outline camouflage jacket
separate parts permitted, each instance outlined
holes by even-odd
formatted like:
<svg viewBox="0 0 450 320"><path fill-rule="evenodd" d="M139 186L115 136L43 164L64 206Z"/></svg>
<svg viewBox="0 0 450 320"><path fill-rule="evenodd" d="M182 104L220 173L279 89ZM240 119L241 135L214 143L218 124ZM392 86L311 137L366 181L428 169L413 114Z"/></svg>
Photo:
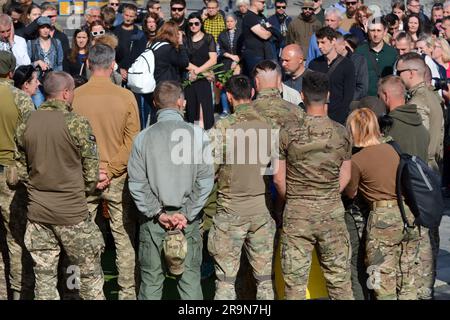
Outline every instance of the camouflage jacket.
<svg viewBox="0 0 450 320"><path fill-rule="evenodd" d="M418 113L421 115L424 125L428 131L430 136L430 143L428 149L428 163L434 170L439 171L442 166L444 133L444 122L442 106L441 107L442 100L432 89L428 88L424 82L422 82L409 90L409 94L411 97L408 102L410 104L416 104Z"/></svg>
<svg viewBox="0 0 450 320"><path fill-rule="evenodd" d="M28 180L28 169L24 145L24 135L27 129L27 122L34 112L41 112L46 110L61 111L64 115L64 120L73 142L77 146L82 163L83 176L86 192L90 193L95 190L96 185L98 181L99 171L99 158L96 141L91 127L87 119L75 113L71 112L71 107L63 101L53 100L48 100L40 106L39 110L31 112L25 117L16 130L16 138L18 145L18 150L17 159L21 165L20 175L23 180Z"/></svg>
<svg viewBox="0 0 450 320"><path fill-rule="evenodd" d="M269 193L264 179L264 175L271 160L272 141L272 137L278 140L278 126L274 118L265 118L251 105L245 103L235 107L235 112L226 118L219 120L209 132L214 152L216 168L218 189L217 202L217 212L223 211L230 214L243 215L261 215L269 212L270 208L267 207Z"/></svg>
<svg viewBox="0 0 450 320"><path fill-rule="evenodd" d="M351 159L351 151L352 145L351 140L347 131L343 126L327 117L321 117L306 115L303 127L297 127L292 126L281 130L280 135L280 159L286 159L286 191L287 199L303 199L316 201L319 200L333 200L340 199L339 186L339 182L340 168L343 162Z"/></svg>
<svg viewBox="0 0 450 320"><path fill-rule="evenodd" d="M7 145L3 146L3 143L0 152L7 153L8 163L1 163L7 165L14 163L15 153L17 150L16 143L14 140L14 135L18 125L35 109L35 107L30 97L24 92L14 87L12 80L6 79L0 79L0 91L5 92L10 92L12 96L12 100L10 102L14 104L17 109L17 113L12 120L14 124L10 123L10 129L0 133L3 136L1 140L5 139L7 141ZM8 103L8 97L2 96L0 99L3 99L2 103ZM7 127L8 119L2 119Z"/></svg>
<svg viewBox="0 0 450 320"><path fill-rule="evenodd" d="M257 113L258 113L268 121L274 123L277 128L282 128L288 126L288 125L301 126L305 116L305 112L299 107L282 99L279 89L264 89L259 92L256 99L252 101L251 105Z"/></svg>

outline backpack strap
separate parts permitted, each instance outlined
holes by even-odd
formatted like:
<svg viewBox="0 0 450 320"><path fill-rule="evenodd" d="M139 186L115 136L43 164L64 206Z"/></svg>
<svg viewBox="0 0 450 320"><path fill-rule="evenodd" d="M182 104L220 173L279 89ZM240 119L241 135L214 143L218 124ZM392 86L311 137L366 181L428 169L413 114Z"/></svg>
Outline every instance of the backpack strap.
<svg viewBox="0 0 450 320"><path fill-rule="evenodd" d="M405 163L401 161L402 155L403 154L398 143L392 140L387 142L396 152L399 155L400 159L396 174L396 194L398 206L405 226L412 227L414 227L414 225L410 225L406 216L406 213L404 205L402 189L402 174L405 167Z"/></svg>
<svg viewBox="0 0 450 320"><path fill-rule="evenodd" d="M330 76L338 66L344 59L344 57L342 56L338 56L338 57L334 62L327 72L327 75Z"/></svg>
<svg viewBox="0 0 450 320"><path fill-rule="evenodd" d="M149 49L153 51L155 51L162 47L163 46L168 44L168 42L155 42L155 43L151 45Z"/></svg>

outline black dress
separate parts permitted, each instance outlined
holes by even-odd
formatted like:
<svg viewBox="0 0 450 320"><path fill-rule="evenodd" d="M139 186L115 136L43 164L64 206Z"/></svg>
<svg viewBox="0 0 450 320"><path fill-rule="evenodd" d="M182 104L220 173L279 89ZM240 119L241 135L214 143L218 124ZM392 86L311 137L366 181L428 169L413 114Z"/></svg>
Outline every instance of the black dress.
<svg viewBox="0 0 450 320"><path fill-rule="evenodd" d="M202 108L203 114L204 129L207 130L211 128L214 124L214 110L211 83L206 79L202 79L193 82L185 88L185 97L187 102L186 109L186 121L193 123L199 120L200 114L200 104ZM191 63L197 66L201 66L209 60L209 52L216 52L216 45L213 37L209 34L205 34L201 40L195 42L188 40L187 45L189 60Z"/></svg>

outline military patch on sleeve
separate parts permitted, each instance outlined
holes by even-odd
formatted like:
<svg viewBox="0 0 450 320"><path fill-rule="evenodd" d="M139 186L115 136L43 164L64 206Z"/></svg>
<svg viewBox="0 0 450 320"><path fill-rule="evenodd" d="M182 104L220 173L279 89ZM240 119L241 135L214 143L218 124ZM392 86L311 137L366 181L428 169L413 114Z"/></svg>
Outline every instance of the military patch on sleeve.
<svg viewBox="0 0 450 320"><path fill-rule="evenodd" d="M95 142L96 142L96 140L95 136L91 134L90 136L89 134L89 140Z"/></svg>

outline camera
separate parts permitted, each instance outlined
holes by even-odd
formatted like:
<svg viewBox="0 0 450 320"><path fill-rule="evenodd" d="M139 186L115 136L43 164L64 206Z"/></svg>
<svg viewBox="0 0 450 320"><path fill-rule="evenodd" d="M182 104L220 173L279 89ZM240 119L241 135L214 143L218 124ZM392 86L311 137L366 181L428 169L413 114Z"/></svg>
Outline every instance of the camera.
<svg viewBox="0 0 450 320"><path fill-rule="evenodd" d="M262 20L260 24L263 28L268 29L270 29L271 26L269 22L264 20Z"/></svg>
<svg viewBox="0 0 450 320"><path fill-rule="evenodd" d="M449 90L448 85L450 83L450 79L444 79L436 78L432 78L433 81L434 79L434 85L436 92L437 90L441 90L448 91Z"/></svg>

